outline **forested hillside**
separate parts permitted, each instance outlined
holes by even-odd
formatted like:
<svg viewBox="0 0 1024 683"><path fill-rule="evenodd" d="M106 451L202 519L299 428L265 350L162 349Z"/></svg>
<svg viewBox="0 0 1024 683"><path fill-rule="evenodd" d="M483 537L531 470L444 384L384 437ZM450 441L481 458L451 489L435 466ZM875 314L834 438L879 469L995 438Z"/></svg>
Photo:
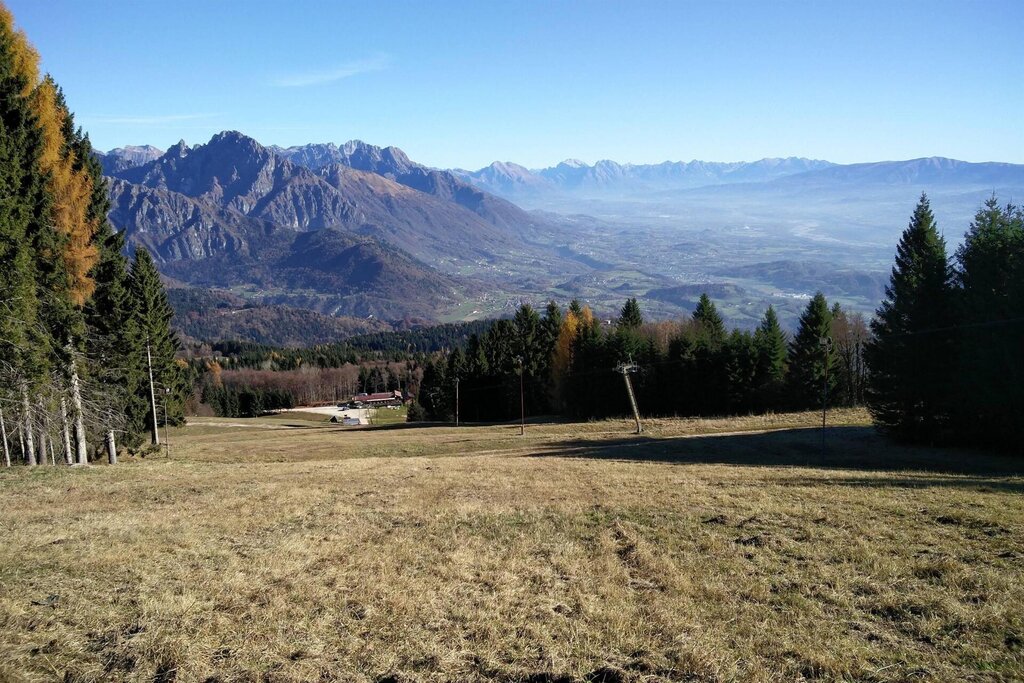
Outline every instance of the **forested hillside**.
<svg viewBox="0 0 1024 683"><path fill-rule="evenodd" d="M179 344L169 326L171 311L153 261L141 248L130 263L125 256L123 237L107 222L107 189L87 136L77 127L59 86L47 75L39 74L39 57L22 33L14 29L12 15L0 4L0 292L0 438L6 465L20 458L28 464L85 464L101 452L116 463L118 443L136 447L147 429L156 438L158 423L181 421L184 399L190 393L191 379L184 364L174 358Z"/></svg>

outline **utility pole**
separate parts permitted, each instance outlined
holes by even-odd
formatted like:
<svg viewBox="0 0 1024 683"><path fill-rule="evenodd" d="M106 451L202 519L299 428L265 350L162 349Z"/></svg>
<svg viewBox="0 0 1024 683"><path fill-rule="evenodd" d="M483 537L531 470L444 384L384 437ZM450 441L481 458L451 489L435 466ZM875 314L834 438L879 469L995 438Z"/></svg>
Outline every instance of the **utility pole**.
<svg viewBox="0 0 1024 683"><path fill-rule="evenodd" d="M455 379L455 426L458 427L459 425L459 409L460 405L459 396L459 379L457 376Z"/></svg>
<svg viewBox="0 0 1024 683"><path fill-rule="evenodd" d="M523 358L518 356L520 383L520 391L521 415L520 434L521 436L525 434L525 410L524 387L524 371Z"/></svg>
<svg viewBox="0 0 1024 683"><path fill-rule="evenodd" d="M642 433L642 426L637 404L629 375L637 371L639 367L630 359L630 363L620 363L615 369L623 375L629 399L636 424L636 434Z"/></svg>
<svg viewBox="0 0 1024 683"><path fill-rule="evenodd" d="M151 400L151 407L153 427L152 432L152 444L159 446L160 444L157 413L157 406L155 398L155 393L153 376L150 344L147 339L147 359Z"/></svg>
<svg viewBox="0 0 1024 683"><path fill-rule="evenodd" d="M832 345L832 339L828 336L823 336L818 340L823 352L823 363L824 369L823 376L822 399L822 421L821 444L823 455L825 450L825 435L827 412L828 382L829 360L829 355Z"/></svg>

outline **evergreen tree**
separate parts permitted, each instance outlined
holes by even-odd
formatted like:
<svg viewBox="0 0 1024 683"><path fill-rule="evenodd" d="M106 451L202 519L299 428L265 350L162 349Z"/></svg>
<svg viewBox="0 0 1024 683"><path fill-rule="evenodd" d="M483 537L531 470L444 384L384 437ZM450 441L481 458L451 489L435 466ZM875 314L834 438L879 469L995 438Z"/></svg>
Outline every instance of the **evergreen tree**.
<svg viewBox="0 0 1024 683"><path fill-rule="evenodd" d="M866 356L871 371L868 398L868 405L877 426L889 432L913 439L934 439L948 421L950 370L953 354L951 324L951 272L947 258L945 241L939 233L927 197L923 194L900 241L885 298L870 326L875 338L867 345Z"/></svg>
<svg viewBox="0 0 1024 683"><path fill-rule="evenodd" d="M622 307L617 323L619 328L630 329L638 329L643 323L643 319L641 311L636 298L629 298Z"/></svg>
<svg viewBox="0 0 1024 683"><path fill-rule="evenodd" d="M420 386L418 400L423 409L427 419L437 421L450 421L452 417L452 408L449 401L448 382L446 368L443 363L431 360L426 365Z"/></svg>
<svg viewBox="0 0 1024 683"><path fill-rule="evenodd" d="M834 368L835 350L829 337L832 319L832 315L825 296L819 291L813 297L801 315L797 332L789 347L787 387L788 397L794 407L800 409L814 408L821 405L824 381L827 374L829 381L824 388L826 396L831 395L831 388L834 384Z"/></svg>
<svg viewBox="0 0 1024 683"><path fill-rule="evenodd" d="M686 389L697 401L697 411L701 414L723 414L729 410L728 358L725 327L715 305L706 294L702 294L692 317L693 327L689 330L692 336L692 362L685 377Z"/></svg>
<svg viewBox="0 0 1024 683"><path fill-rule="evenodd" d="M542 342L545 347L554 350L562 326L563 318L563 314L561 309L556 302L552 300L547 303L542 321ZM550 364L550 357L547 362Z"/></svg>
<svg viewBox="0 0 1024 683"><path fill-rule="evenodd" d="M747 331L733 330L727 340L725 347L725 373L728 390L728 410L732 413L741 413L748 412L754 407L755 397L755 379L758 362L758 356L753 335Z"/></svg>
<svg viewBox="0 0 1024 683"><path fill-rule="evenodd" d="M143 349L147 347L152 364L153 379L157 389L158 422L166 421L172 424L180 424L183 420L183 406L188 393L185 376L175 357L179 349L179 342L170 325L173 314L155 264L147 251L141 248L136 250L130 273L131 291L139 334ZM143 398L150 403L148 381L143 390ZM152 410L147 411L146 424L152 430Z"/></svg>
<svg viewBox="0 0 1024 683"><path fill-rule="evenodd" d="M1001 208L993 195L977 213L956 256L958 267L956 277L961 287L959 313L961 329L957 378L956 422L960 438L975 443L990 443L1020 450L1024 434L1024 326L1024 210L1011 204Z"/></svg>
<svg viewBox="0 0 1024 683"><path fill-rule="evenodd" d="M93 366L92 378L95 383L95 392L103 397L113 413L121 416L118 426L123 433L122 441L128 446L136 446L145 428L148 405L144 393L148 388L147 369L145 363L145 344L141 337L132 294L127 260L123 254L124 238L104 220L97 235L99 251L98 260L91 274L96 286L93 296L86 306L86 319L88 327L87 355Z"/></svg>
<svg viewBox="0 0 1024 683"><path fill-rule="evenodd" d="M42 191L41 176L37 168L40 135L26 96L34 85L36 57L22 34L14 30L12 17L5 7L0 4L0 351L2 382L20 402L20 395L30 390L41 377L42 354L38 312L39 307L35 268L36 264L30 241L31 231L36 227L37 203ZM22 414L23 423L30 417Z"/></svg>
<svg viewBox="0 0 1024 683"><path fill-rule="evenodd" d="M726 339L726 331L721 317L716 307L707 294L703 293L700 298L692 316L695 323L700 326L702 335L709 346L720 347Z"/></svg>
<svg viewBox="0 0 1024 683"><path fill-rule="evenodd" d="M777 409L782 407L786 374L787 338L779 323L777 314L770 304L753 336L753 345L756 356L755 368L752 381L754 389L754 404L760 410Z"/></svg>
<svg viewBox="0 0 1024 683"><path fill-rule="evenodd" d="M582 305L578 298L573 298L570 302L568 308L569 312L573 313L578 319L581 317L583 309Z"/></svg>

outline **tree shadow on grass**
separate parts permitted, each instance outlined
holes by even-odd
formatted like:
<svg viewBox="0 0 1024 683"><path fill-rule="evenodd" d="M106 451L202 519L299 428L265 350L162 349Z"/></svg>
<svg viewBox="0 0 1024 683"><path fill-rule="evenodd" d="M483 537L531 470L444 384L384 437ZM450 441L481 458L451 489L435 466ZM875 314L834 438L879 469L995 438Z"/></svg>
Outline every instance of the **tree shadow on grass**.
<svg viewBox="0 0 1024 683"><path fill-rule="evenodd" d="M1024 459L976 450L911 446L891 442L869 427L834 427L826 429L824 449L820 429L793 429L751 434L711 435L659 438L640 435L611 440L583 439L561 442L549 450L541 450L527 457L570 457L679 464L720 464L755 467L801 467L886 472L906 472L908 476L901 477L836 479L835 483L862 486L990 486L1004 490L1024 491L1024 479L1005 481L990 477L1024 478ZM910 472L975 476L941 477L921 477Z"/></svg>

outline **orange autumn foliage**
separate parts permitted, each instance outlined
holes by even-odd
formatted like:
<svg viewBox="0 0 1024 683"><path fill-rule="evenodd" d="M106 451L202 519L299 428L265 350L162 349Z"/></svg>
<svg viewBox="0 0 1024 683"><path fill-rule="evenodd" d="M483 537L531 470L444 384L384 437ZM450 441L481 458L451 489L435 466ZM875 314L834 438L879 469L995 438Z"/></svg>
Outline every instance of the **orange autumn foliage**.
<svg viewBox="0 0 1024 683"><path fill-rule="evenodd" d="M555 345L551 364L556 383L560 382L567 375L571 362L573 345L576 339L579 328L579 319L572 311L568 311L563 319Z"/></svg>
<svg viewBox="0 0 1024 683"><path fill-rule="evenodd" d="M29 97L39 81L38 69L39 55L27 39L22 31L15 29L13 16L4 4L0 2L0 30L11 37L10 49L14 64L14 71L25 77L25 87L21 94L22 97Z"/></svg>
<svg viewBox="0 0 1024 683"><path fill-rule="evenodd" d="M69 149L64 133L68 113L59 101L56 88L52 80L46 77L35 89L32 100L42 134L43 144L39 160L41 169L48 174L48 189L52 198L51 215L54 228L67 238L63 258L69 281L71 298L76 305L82 305L96 286L89 273L98 258L98 249L92 241L98 227L96 220L89 220L88 214L93 188L93 180L83 167L76 167L77 160L73 151Z"/></svg>

